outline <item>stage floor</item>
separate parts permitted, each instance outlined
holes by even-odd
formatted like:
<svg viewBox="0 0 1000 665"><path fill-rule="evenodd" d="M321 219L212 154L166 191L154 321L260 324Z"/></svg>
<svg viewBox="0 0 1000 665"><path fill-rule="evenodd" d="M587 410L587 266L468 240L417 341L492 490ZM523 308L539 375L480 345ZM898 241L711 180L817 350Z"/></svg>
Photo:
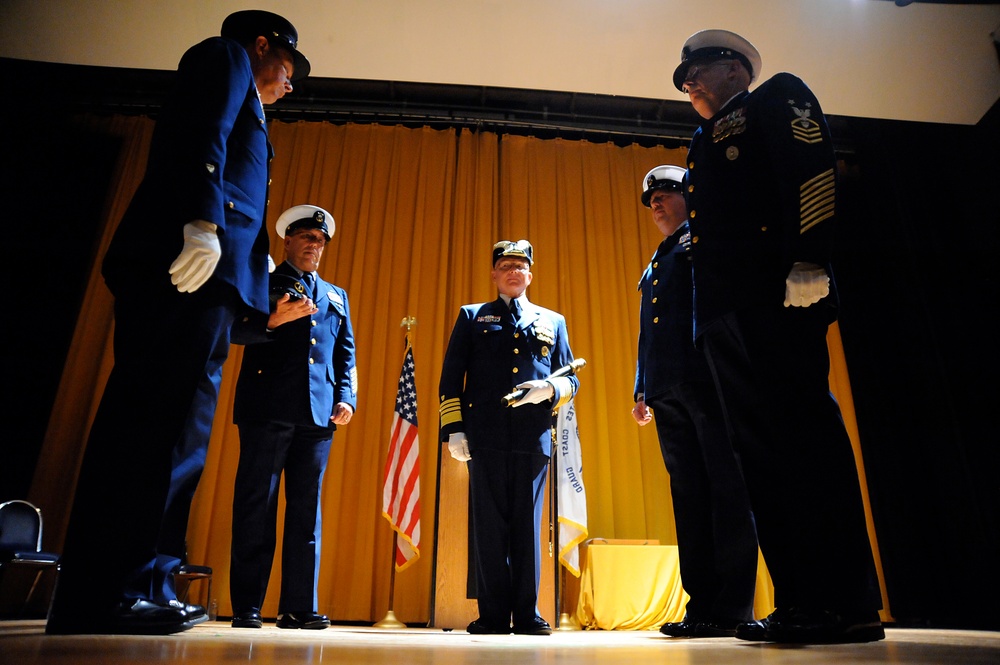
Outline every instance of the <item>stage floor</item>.
<svg viewBox="0 0 1000 665"><path fill-rule="evenodd" d="M115 665L127 663L159 664L248 663L283 665L322 663L344 665L386 663L417 665L442 663L476 665L507 663L547 665L748 665L879 665L997 665L1000 661L1000 632L953 630L888 628L885 641L855 645L794 646L744 642L734 639L682 639L665 637L654 631L557 631L549 636L474 636L462 631L444 631L440 629L336 626L320 631L280 630L271 622L259 630L231 628L228 622L208 622L173 636L45 636L44 621L0 621L0 665Z"/></svg>

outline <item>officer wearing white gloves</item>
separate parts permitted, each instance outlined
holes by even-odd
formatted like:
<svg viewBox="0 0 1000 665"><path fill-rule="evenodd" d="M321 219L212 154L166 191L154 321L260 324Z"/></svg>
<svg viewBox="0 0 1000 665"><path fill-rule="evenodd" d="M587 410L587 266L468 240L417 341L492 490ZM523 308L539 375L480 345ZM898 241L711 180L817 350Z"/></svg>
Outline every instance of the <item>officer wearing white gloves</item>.
<svg viewBox="0 0 1000 665"><path fill-rule="evenodd" d="M264 225L272 150L263 108L292 91L292 82L309 74L309 62L298 50L298 32L285 18L267 11L249 10L232 13L222 24L220 33L189 48L180 59L173 90L157 113L146 173L113 236L102 263L103 276L115 299L114 364L90 433L63 552L61 572L46 628L52 634L168 634L184 630L207 618L203 608L178 602L170 580L162 583L184 556L183 541L191 499L200 478L234 319L247 309L268 314L268 233ZM168 524L175 533L163 538Z"/></svg>
<svg viewBox="0 0 1000 665"><path fill-rule="evenodd" d="M468 462L479 617L468 626L469 633L548 635L552 630L538 612L537 597L541 566L541 521L546 473L551 452L553 411L571 399L580 385L576 376L549 378L555 371L573 361L564 316L530 302L524 293L532 280L533 248L526 240L497 242L492 251L492 278L500 295L494 301L463 306L455 323L444 360L440 382L441 439L457 461ZM503 397L517 389L527 391L514 406L504 406Z"/></svg>
<svg viewBox="0 0 1000 665"><path fill-rule="evenodd" d="M695 343L705 351L724 410L733 444L740 456L763 555L774 584L776 612L760 621L746 622L737 627L736 638L791 643L865 642L885 637L878 613L881 601L852 446L829 385L828 327L837 316L838 300L830 262L837 215L837 165L830 131L817 98L800 78L781 72L749 89L762 73L762 56L749 40L729 31L712 29L696 32L685 42L672 80L702 118L688 148L685 194L692 239Z"/></svg>
<svg viewBox="0 0 1000 665"><path fill-rule="evenodd" d="M185 225L183 230L184 246L179 256L171 265L168 271L171 276L171 281L180 292L194 292L204 284L213 273L221 257L221 245L218 238L216 225L202 220L196 220Z"/></svg>

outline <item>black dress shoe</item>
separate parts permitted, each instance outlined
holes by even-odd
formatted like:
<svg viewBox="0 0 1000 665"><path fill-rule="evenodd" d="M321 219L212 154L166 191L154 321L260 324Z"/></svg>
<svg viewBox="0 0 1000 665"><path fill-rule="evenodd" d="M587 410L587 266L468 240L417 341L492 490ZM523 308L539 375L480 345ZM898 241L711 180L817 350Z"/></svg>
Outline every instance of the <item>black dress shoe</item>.
<svg viewBox="0 0 1000 665"><path fill-rule="evenodd" d="M553 632L550 626L543 618L535 617L532 621L524 625L516 624L513 629L513 633L521 635L549 635Z"/></svg>
<svg viewBox="0 0 1000 665"><path fill-rule="evenodd" d="M298 612L294 613L285 613L278 619L276 624L278 628L289 629L310 629L315 630L324 629L330 626L330 622L327 616L318 614L314 612Z"/></svg>
<svg viewBox="0 0 1000 665"><path fill-rule="evenodd" d="M203 606L190 604L186 604L177 599L173 599L166 602L169 606L183 611L187 616L192 625L197 625L208 620L207 612Z"/></svg>
<svg viewBox="0 0 1000 665"><path fill-rule="evenodd" d="M256 610L247 610L234 613L231 624L233 628L253 628L258 629L262 627L262 618L260 612Z"/></svg>
<svg viewBox="0 0 1000 665"><path fill-rule="evenodd" d="M510 634L511 630L509 626L504 627L499 625L494 625L483 622L481 619L476 619L468 625L467 630L468 634L475 634L479 635L484 634Z"/></svg>
<svg viewBox="0 0 1000 665"><path fill-rule="evenodd" d="M793 610L778 619L770 621L766 633L766 640L783 643L802 644L833 644L870 642L884 639L885 635L883 626L876 611L847 613L843 614L828 610Z"/></svg>
<svg viewBox="0 0 1000 665"><path fill-rule="evenodd" d="M164 604L163 605L144 600L123 601L110 615L94 614L85 610L73 615L51 614L46 625L46 633L56 635L91 634L158 635L172 634L190 629L195 624L182 609Z"/></svg>
<svg viewBox="0 0 1000 665"><path fill-rule="evenodd" d="M789 615L790 610L779 608L767 616L761 619L738 624L736 628L735 638L748 641L773 641L771 634L772 625L779 623L783 618Z"/></svg>
<svg viewBox="0 0 1000 665"><path fill-rule="evenodd" d="M659 630L660 633L671 637L694 637L696 622L685 619L678 622L669 622L662 625Z"/></svg>
<svg viewBox="0 0 1000 665"><path fill-rule="evenodd" d="M736 634L736 622L696 621L686 619L680 622L670 622L663 625L659 629L662 634L673 637L703 638L732 637Z"/></svg>

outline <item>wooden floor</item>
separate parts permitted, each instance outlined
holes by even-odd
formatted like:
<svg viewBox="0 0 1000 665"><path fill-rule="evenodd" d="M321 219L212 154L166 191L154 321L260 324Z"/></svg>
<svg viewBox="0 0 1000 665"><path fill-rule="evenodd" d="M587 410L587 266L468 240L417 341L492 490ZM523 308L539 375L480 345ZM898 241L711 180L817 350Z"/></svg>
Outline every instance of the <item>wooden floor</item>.
<svg viewBox="0 0 1000 665"><path fill-rule="evenodd" d="M115 665L127 663L160 664L247 663L291 665L313 663L344 665L387 663L411 665L449 664L486 665L505 663L548 665L812 665L868 665L883 664L916 665L997 665L1000 661L1000 632L889 628L886 640L867 644L796 647L744 642L734 639L671 639L652 631L556 631L552 636L474 636L462 631L445 631L438 629L335 626L323 631L282 630L267 622L262 630L232 629L227 622L208 622L183 633L164 637L100 636L45 636L43 620L0 622L0 665Z"/></svg>

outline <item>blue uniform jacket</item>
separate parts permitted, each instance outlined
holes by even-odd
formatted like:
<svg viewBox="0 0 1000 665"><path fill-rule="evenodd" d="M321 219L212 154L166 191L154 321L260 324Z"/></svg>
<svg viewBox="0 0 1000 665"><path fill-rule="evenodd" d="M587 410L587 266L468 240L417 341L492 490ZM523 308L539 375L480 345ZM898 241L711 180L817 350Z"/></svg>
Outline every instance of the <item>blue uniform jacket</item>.
<svg viewBox="0 0 1000 665"><path fill-rule="evenodd" d="M691 235L686 222L660 244L640 280L638 287L641 293L640 328L634 395L636 402L641 393L648 401L681 382L699 381L711 383L712 378L703 354L695 348L693 338L691 249Z"/></svg>
<svg viewBox="0 0 1000 665"><path fill-rule="evenodd" d="M262 312L268 312L267 256L270 242L264 225L269 163L273 154L247 51L234 40L214 37L195 45L183 55L176 74L175 89L160 113L152 139L146 173L110 244L103 263L103 274L110 289L116 296L137 285L169 279L168 269L183 248L183 226L198 219L217 224L222 254L212 278L236 289L243 303Z"/></svg>
<svg viewBox="0 0 1000 665"><path fill-rule="evenodd" d="M823 302L835 317L836 297L830 265L830 250L835 218L836 166L828 127L816 97L797 76L780 72L751 92L739 94L713 117L703 121L693 136L688 153L685 195L691 228L694 263L695 335L724 314L752 305L783 306L786 278L794 262L809 262L825 267L831 278L831 294Z"/></svg>
<svg viewBox="0 0 1000 665"><path fill-rule="evenodd" d="M234 422L257 421L275 421L335 428L330 422L334 405L340 401L357 408L357 376L354 338L346 291L317 277L317 296L314 301L319 312L279 326L272 332L266 332L267 316L251 310L233 324L233 343L246 345L236 389L234 404ZM289 264L283 261L273 273L297 277L299 273Z"/></svg>
<svg viewBox="0 0 1000 665"><path fill-rule="evenodd" d="M543 379L573 360L564 317L558 313L535 305L522 298L522 314L516 325L504 300L499 297L491 302L462 306L453 329L443 364L439 387L441 422L441 441L447 441L450 433L465 431L471 452L482 448L513 452L551 454L552 409L569 400L579 387L579 380L571 375L572 394L556 395L555 400L513 408L502 405L502 397L514 390L516 385L528 380Z"/></svg>

